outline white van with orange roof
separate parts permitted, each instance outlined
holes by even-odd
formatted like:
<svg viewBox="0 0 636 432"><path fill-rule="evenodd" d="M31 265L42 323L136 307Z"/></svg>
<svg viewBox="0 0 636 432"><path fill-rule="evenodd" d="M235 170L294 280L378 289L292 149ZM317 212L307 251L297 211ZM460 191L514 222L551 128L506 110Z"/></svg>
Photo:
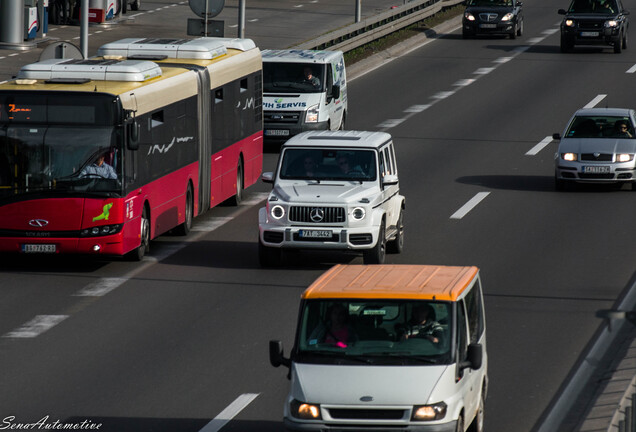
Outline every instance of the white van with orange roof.
<svg viewBox="0 0 636 432"><path fill-rule="evenodd" d="M302 295L296 338L289 358L284 357L282 342L270 340L270 363L277 368L282 364L289 367L290 391L284 405L284 424L288 431L357 431L369 428L376 432L401 431L458 432L483 430L484 406L488 386L485 317L479 269L473 266L401 265L336 265L316 280Z"/></svg>

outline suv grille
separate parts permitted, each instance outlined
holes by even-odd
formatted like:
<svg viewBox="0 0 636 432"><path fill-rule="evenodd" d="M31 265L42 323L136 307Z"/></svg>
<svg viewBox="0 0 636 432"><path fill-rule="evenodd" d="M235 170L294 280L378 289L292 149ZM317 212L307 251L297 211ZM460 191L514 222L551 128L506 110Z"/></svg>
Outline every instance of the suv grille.
<svg viewBox="0 0 636 432"><path fill-rule="evenodd" d="M604 26L605 20L598 20L600 21L592 20L581 20L579 19L575 21L579 30L587 30L598 31L603 30Z"/></svg>
<svg viewBox="0 0 636 432"><path fill-rule="evenodd" d="M344 208L338 207L323 207L315 206L317 207L301 206L291 206L289 214L289 220L293 222L314 223L343 223L345 220L345 212Z"/></svg>
<svg viewBox="0 0 636 432"><path fill-rule="evenodd" d="M298 123L300 119L300 112L278 112L264 111L264 121L268 123Z"/></svg>

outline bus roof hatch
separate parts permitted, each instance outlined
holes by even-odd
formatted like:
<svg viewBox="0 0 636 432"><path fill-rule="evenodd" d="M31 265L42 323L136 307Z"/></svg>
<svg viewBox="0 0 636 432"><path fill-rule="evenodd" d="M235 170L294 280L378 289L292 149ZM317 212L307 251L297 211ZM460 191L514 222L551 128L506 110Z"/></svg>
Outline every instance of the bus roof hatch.
<svg viewBox="0 0 636 432"><path fill-rule="evenodd" d="M18 74L17 79L38 79L42 80L61 79L85 79L103 81L117 81L142 82L162 75L161 69L155 62L138 60L95 60L61 59L51 59L23 66Z"/></svg>
<svg viewBox="0 0 636 432"><path fill-rule="evenodd" d="M224 43L222 38L207 38L189 39L143 38L128 38L106 44L98 48L97 56L120 56L128 58L138 56L156 56L160 58L210 60L226 54L228 46Z"/></svg>

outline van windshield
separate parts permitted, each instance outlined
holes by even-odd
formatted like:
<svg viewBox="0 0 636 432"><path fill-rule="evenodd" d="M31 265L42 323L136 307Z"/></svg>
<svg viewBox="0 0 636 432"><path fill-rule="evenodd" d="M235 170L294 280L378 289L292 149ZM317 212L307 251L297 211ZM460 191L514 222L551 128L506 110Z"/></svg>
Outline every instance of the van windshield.
<svg viewBox="0 0 636 432"><path fill-rule="evenodd" d="M296 346L297 350L295 361L316 363L340 363L345 362L389 365L420 364L449 364L451 360L452 319L450 302L402 300L366 299L328 299L306 301L303 307Z"/></svg>
<svg viewBox="0 0 636 432"><path fill-rule="evenodd" d="M325 84L325 65L321 64L268 62L264 62L263 67L264 93L323 93Z"/></svg>

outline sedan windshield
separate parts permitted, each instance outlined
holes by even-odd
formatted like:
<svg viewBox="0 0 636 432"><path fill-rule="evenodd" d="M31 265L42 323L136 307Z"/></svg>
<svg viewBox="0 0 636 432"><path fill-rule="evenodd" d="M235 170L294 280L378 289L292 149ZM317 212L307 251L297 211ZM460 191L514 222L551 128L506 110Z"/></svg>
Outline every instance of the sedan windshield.
<svg viewBox="0 0 636 432"><path fill-rule="evenodd" d="M0 127L0 197L14 196L25 193L44 193L60 191L95 192L121 193L120 136L113 127L47 126L32 124Z"/></svg>
<svg viewBox="0 0 636 432"><path fill-rule="evenodd" d="M451 360L451 343L453 331L451 324L451 303L447 302L400 300L339 300L313 300L305 303L302 312L297 342L299 361L324 363L341 362L380 364L448 364Z"/></svg>
<svg viewBox="0 0 636 432"><path fill-rule="evenodd" d="M566 138L616 138L629 139L633 138L634 130L634 126L629 117L617 116L576 116L572 121L565 135Z"/></svg>
<svg viewBox="0 0 636 432"><path fill-rule="evenodd" d="M288 149L283 153L280 172L280 179L329 180L376 181L376 152L372 150L340 149L330 149L304 148L302 149Z"/></svg>

